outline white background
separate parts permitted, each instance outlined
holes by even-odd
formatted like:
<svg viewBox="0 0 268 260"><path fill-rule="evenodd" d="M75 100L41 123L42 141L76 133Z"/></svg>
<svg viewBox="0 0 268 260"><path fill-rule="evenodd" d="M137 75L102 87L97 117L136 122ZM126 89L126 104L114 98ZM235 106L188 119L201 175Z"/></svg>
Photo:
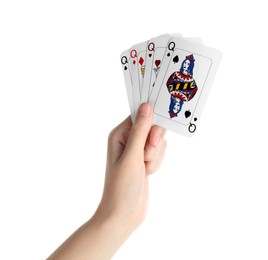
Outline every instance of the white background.
<svg viewBox="0 0 268 260"><path fill-rule="evenodd" d="M167 134L168 148L162 168L151 177L149 211L144 223L115 255L114 260L159 259L213 260L218 259L268 259L268 227L267 106L267 20L267 9L264 1L196 1L50 1L5 1L0 2L0 222L0 259L44 259L77 228L92 215L98 204L102 193L106 156L106 143L108 133L129 114L127 99L119 56L121 52L134 44L164 33L179 33L187 37L201 37L206 45L222 50L224 56L194 137L188 138L169 132Z"/></svg>

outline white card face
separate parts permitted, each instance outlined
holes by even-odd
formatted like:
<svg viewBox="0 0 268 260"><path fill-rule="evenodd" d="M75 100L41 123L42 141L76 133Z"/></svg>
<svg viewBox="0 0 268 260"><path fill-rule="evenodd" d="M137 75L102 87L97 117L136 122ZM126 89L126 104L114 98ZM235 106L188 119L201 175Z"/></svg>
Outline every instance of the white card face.
<svg viewBox="0 0 268 260"><path fill-rule="evenodd" d="M184 39L189 41L201 44L203 44L203 40L201 38L191 37L185 37Z"/></svg>
<svg viewBox="0 0 268 260"><path fill-rule="evenodd" d="M135 108L134 104L133 91L133 86L131 77L130 73L129 64L129 50L125 50L120 56L121 60L122 71L123 70L124 79L126 87L127 94L129 105L130 110L132 118L133 120L134 118Z"/></svg>
<svg viewBox="0 0 268 260"><path fill-rule="evenodd" d="M153 105L154 111L154 119L156 124L185 135L191 136L196 130L200 115L206 99L215 73L221 58L221 52L184 39L175 37L170 39L163 61L160 73L158 76L149 101Z"/></svg>
<svg viewBox="0 0 268 260"><path fill-rule="evenodd" d="M143 42L143 43L138 44L131 47L129 51L129 55L130 59L129 64L130 68L130 72L132 80L133 88L133 93L135 110L136 112L141 102L141 95L143 80L144 75L145 71L146 55L146 50L147 42Z"/></svg>
<svg viewBox="0 0 268 260"><path fill-rule="evenodd" d="M146 71L144 79L142 93L141 97L142 103L148 101L153 87L156 79L160 71L161 64L166 50L166 47L169 41L170 37L171 36L167 34L167 35L157 37L150 40L149 40L147 44Z"/></svg>
<svg viewBox="0 0 268 260"><path fill-rule="evenodd" d="M146 52L147 42L145 42L137 46L138 57L137 55L138 68L138 72L139 84L140 94L142 93L142 89L144 77L145 72L146 68Z"/></svg>
<svg viewBox="0 0 268 260"><path fill-rule="evenodd" d="M146 68L146 72L144 78L142 90L141 95L141 103L146 102L148 102L149 99L157 77L160 71L161 64L170 38L175 37L183 37L179 34L172 35L166 34L159 36L152 39L148 41L147 45ZM202 43L202 40L199 38L186 38L187 40L199 43Z"/></svg>

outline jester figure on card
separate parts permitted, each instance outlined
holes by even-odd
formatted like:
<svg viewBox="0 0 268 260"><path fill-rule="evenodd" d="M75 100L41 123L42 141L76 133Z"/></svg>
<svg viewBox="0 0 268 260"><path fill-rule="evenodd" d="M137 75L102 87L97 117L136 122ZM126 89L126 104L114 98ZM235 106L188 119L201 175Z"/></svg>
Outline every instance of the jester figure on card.
<svg viewBox="0 0 268 260"><path fill-rule="evenodd" d="M195 60L193 54L187 56L182 63L179 71L172 73L168 80L166 84L168 90L170 94L170 101L169 112L170 118L177 117L181 110L184 103L190 101L195 95L198 89L195 81L193 78L193 72L194 64Z"/></svg>

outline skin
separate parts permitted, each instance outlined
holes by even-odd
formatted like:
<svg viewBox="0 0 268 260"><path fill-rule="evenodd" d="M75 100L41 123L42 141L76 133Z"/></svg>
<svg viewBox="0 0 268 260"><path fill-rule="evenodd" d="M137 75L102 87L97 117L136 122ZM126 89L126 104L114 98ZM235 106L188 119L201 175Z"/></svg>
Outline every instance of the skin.
<svg viewBox="0 0 268 260"><path fill-rule="evenodd" d="M150 174L158 170L163 159L166 146L166 142L164 139L165 130L156 126L152 126L152 108L148 103L140 105L134 125L129 117L125 120L112 131L109 136L108 143L106 174L103 195L100 203L94 215L83 225L70 236L48 259L53 260L85 259L104 260L111 259L116 252L133 232L144 220L146 213L148 201L148 190Z"/></svg>

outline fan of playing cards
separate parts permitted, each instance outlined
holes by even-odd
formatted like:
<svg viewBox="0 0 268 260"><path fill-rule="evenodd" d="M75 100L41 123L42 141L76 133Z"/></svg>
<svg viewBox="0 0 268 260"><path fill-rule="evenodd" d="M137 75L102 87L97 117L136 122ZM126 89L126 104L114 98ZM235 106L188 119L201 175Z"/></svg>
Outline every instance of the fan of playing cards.
<svg viewBox="0 0 268 260"><path fill-rule="evenodd" d="M184 38L180 35L173 35L165 34L135 45L121 54L121 60L131 114L133 120L140 104L144 102L149 102L153 106L154 124L187 136L192 136L195 131L210 88L217 69L221 59L221 52L203 45L201 39L189 38Z"/></svg>

